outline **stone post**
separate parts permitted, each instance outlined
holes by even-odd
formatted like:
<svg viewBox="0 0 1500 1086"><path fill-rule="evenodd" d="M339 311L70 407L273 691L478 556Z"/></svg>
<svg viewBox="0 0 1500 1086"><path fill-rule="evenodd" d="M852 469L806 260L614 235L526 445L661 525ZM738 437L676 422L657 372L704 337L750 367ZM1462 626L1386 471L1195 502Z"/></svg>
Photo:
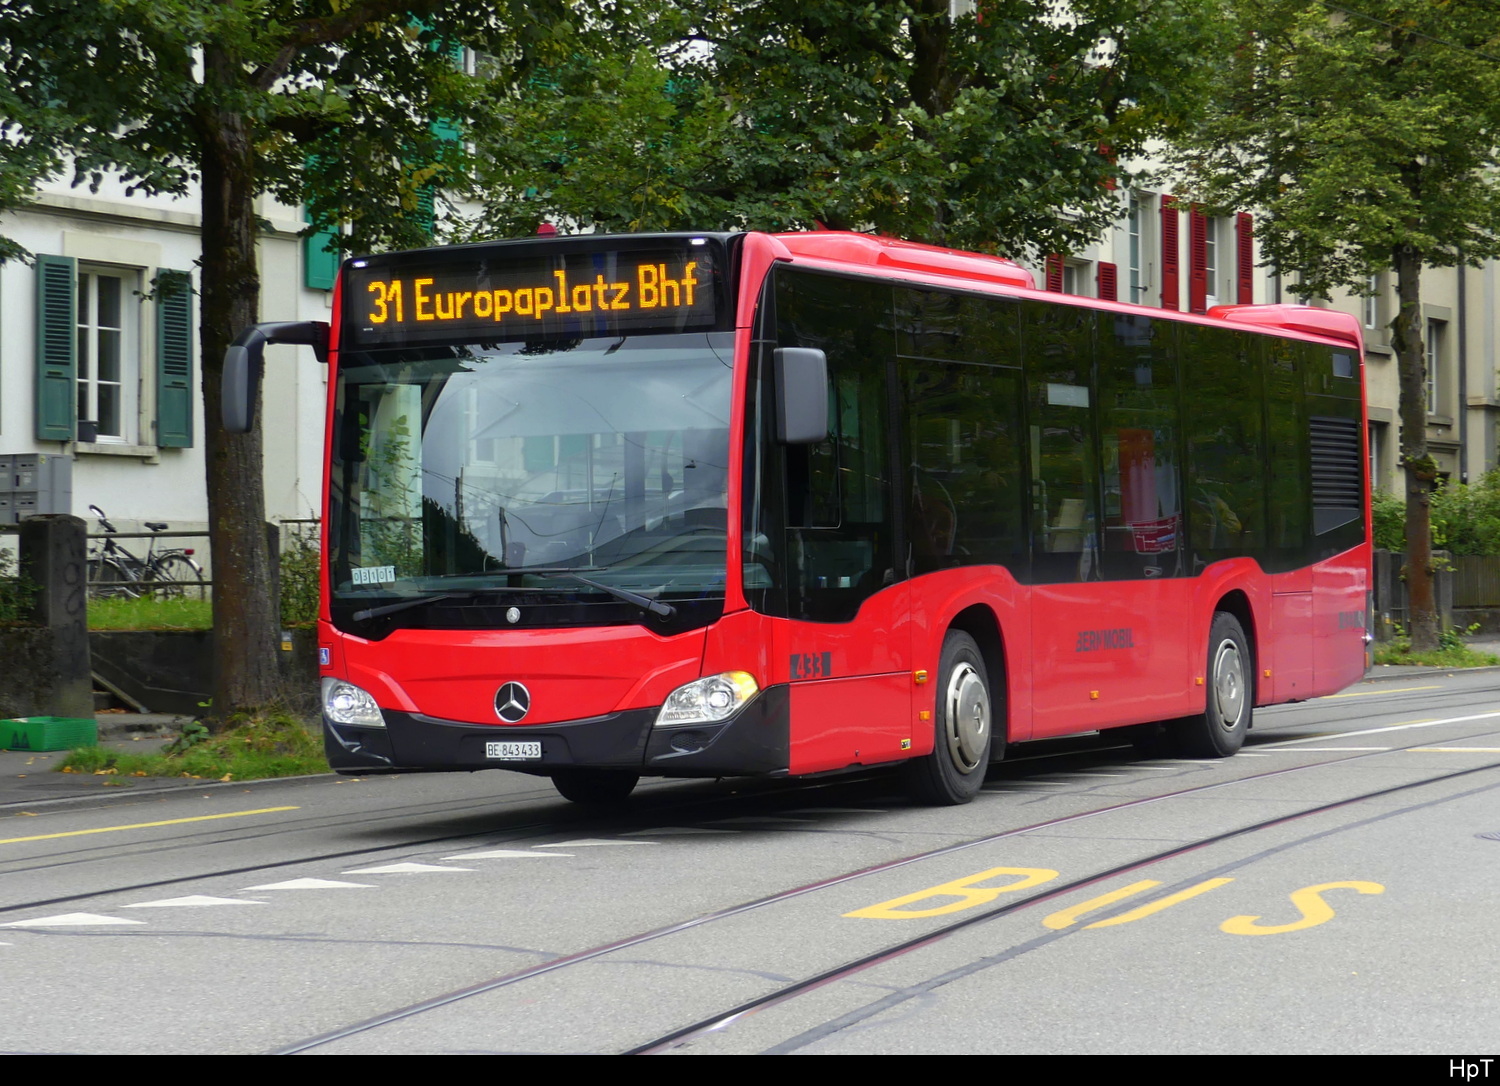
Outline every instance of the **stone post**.
<svg viewBox="0 0 1500 1086"><path fill-rule="evenodd" d="M94 715L87 623L86 527L84 520L65 514L45 514L26 518L20 523L19 574L35 588L34 622L50 633L52 672L38 686L48 691L41 715L89 719Z"/></svg>

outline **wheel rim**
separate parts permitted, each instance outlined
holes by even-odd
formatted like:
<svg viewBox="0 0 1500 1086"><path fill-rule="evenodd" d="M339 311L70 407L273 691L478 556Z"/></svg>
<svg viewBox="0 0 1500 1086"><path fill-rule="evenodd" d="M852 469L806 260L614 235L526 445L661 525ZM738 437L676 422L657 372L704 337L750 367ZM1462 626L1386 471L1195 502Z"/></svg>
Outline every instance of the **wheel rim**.
<svg viewBox="0 0 1500 1086"><path fill-rule="evenodd" d="M980 674L972 665L961 663L952 670L946 693L946 726L948 747L954 765L964 774L972 773L982 765L990 724L990 705L986 685Z"/></svg>
<svg viewBox="0 0 1500 1086"><path fill-rule="evenodd" d="M1215 653L1213 672L1213 693L1218 713L1219 724L1226 731L1232 731L1238 726L1245 705L1246 687L1244 661L1238 645L1233 640L1225 639L1218 646Z"/></svg>

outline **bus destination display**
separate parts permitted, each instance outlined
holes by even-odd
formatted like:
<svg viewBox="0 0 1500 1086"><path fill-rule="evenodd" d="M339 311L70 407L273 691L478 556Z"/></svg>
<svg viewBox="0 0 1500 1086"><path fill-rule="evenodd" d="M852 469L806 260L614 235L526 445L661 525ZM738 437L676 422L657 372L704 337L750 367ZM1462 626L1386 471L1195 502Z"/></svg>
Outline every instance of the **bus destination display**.
<svg viewBox="0 0 1500 1086"><path fill-rule="evenodd" d="M352 346L403 345L431 340L488 342L708 329L714 326L717 314L713 248L706 244L654 250L577 252L568 254L477 252L462 259L379 261L351 265L345 290L346 330Z"/></svg>

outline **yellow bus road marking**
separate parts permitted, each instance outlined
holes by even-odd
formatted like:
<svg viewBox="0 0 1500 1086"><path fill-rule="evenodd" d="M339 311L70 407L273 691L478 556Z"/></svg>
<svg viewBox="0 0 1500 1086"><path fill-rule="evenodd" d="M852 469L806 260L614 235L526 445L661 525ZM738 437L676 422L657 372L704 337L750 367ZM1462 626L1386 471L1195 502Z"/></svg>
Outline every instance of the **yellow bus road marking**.
<svg viewBox="0 0 1500 1086"><path fill-rule="evenodd" d="M18 843L93 834L150 828L282 812L301 809L297 806L280 807L225 813L144 823L81 830L7 839L0 839L0 844Z"/></svg>
<svg viewBox="0 0 1500 1086"><path fill-rule="evenodd" d="M1121 915L1087 925L1089 929L1109 927L1126 924L1153 914L1234 881L1232 878L1214 878L1195 885L1177 893L1139 907Z"/></svg>
<svg viewBox="0 0 1500 1086"><path fill-rule="evenodd" d="M1336 889L1350 889L1365 895L1378 895L1384 893L1384 885L1365 881L1337 881L1306 887L1293 892L1289 896L1302 915L1297 921L1276 925L1264 925L1259 923L1263 917L1256 915L1242 915L1229 918L1220 925L1220 930L1228 934L1259 936L1289 933L1321 925L1334 917L1336 912L1321 898L1323 893Z"/></svg>
<svg viewBox="0 0 1500 1086"><path fill-rule="evenodd" d="M1329 695L1317 700L1330 700L1340 698L1345 698L1382 695L1391 693L1424 691L1440 689L1440 685L1423 686L1404 688L1394 688L1365 692L1352 692L1335 695Z"/></svg>

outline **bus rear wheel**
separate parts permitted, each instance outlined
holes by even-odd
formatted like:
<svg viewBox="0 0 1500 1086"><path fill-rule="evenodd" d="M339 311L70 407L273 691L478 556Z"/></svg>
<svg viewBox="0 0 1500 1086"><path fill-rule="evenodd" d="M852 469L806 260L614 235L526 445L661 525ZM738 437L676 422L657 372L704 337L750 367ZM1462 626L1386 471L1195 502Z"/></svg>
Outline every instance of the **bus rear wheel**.
<svg viewBox="0 0 1500 1086"><path fill-rule="evenodd" d="M907 789L914 799L925 804L944 806L967 803L979 792L987 771L993 739L994 714L984 660L974 639L962 631L950 631L945 639L941 655L935 710L935 740L932 754L912 760L905 768Z"/></svg>
<svg viewBox="0 0 1500 1086"><path fill-rule="evenodd" d="M635 774L605 770L580 768L554 771L551 779L558 792L569 801L587 806L608 806L621 804L628 798L640 778Z"/></svg>
<svg viewBox="0 0 1500 1086"><path fill-rule="evenodd" d="M1182 753L1197 757L1230 757L1241 748L1251 722L1253 703L1253 664L1248 642L1238 619L1226 612L1216 612L1211 627L1208 650L1206 703L1204 713L1170 722L1167 727L1172 740Z"/></svg>

